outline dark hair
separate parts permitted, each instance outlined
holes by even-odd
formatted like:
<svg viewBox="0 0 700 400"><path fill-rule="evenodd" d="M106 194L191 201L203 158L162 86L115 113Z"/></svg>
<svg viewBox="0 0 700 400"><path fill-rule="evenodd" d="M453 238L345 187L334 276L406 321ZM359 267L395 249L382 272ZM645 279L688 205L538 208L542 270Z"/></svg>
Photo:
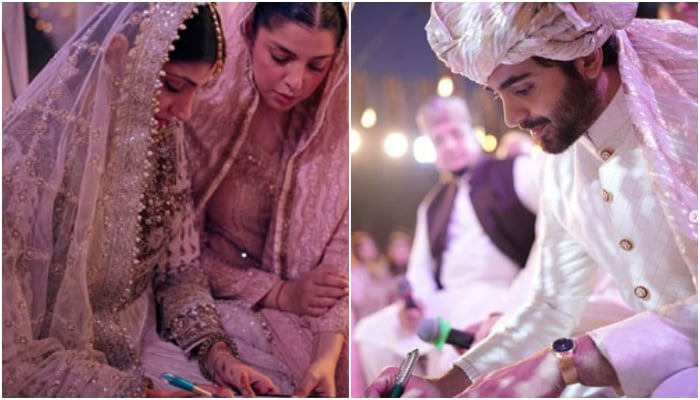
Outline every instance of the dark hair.
<svg viewBox="0 0 700 400"><path fill-rule="evenodd" d="M197 5L198 12L183 22L186 28L178 31L179 38L173 42L174 50L169 51L169 57L170 61L194 62L206 62L214 65L217 61L218 40L221 40L221 62L225 60L226 45L222 27L221 19L218 12L212 12L213 6L205 5ZM217 26L219 31L217 34Z"/></svg>
<svg viewBox="0 0 700 400"><path fill-rule="evenodd" d="M577 76L578 72L577 72L573 61L565 61L553 60L541 57L533 56L533 60L544 67L551 67L558 66L567 76ZM603 56L603 66L617 65L618 60L617 45L616 39L611 35L602 46Z"/></svg>
<svg viewBox="0 0 700 400"><path fill-rule="evenodd" d="M342 3L328 2L320 3L258 3L255 8L252 25L251 39L255 40L260 26L271 29L289 21L299 23L314 29L330 29L336 36L336 46L339 45L345 33L347 23Z"/></svg>

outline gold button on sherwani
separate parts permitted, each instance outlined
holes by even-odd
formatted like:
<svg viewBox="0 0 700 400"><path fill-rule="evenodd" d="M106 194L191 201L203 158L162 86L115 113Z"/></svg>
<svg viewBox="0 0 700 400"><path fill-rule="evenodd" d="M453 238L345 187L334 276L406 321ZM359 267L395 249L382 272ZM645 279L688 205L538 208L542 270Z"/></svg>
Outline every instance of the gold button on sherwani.
<svg viewBox="0 0 700 400"><path fill-rule="evenodd" d="M606 161L614 154L614 150L609 148L604 148L606 149L601 150L600 155L603 160Z"/></svg>
<svg viewBox="0 0 700 400"><path fill-rule="evenodd" d="M619 243L620 247L624 250L628 251L632 250L634 246L633 245L632 241L631 241L627 239L622 239Z"/></svg>
<svg viewBox="0 0 700 400"><path fill-rule="evenodd" d="M639 285L641 286L637 286L634 288L634 292L635 296L643 300L645 300L649 298L649 291L646 287Z"/></svg>
<svg viewBox="0 0 700 400"><path fill-rule="evenodd" d="M601 191L601 197L605 202L609 202L612 201L613 196L612 193L607 190L603 189Z"/></svg>

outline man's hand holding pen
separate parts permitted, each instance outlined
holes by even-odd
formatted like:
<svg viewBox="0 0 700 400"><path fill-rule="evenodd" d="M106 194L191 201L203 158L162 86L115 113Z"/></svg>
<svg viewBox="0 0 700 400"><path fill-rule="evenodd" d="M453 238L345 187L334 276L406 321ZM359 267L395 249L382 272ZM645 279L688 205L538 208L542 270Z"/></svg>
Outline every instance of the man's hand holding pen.
<svg viewBox="0 0 700 400"><path fill-rule="evenodd" d="M399 398L403 394L405 387L418 360L419 354L417 348L408 353L406 357L402 362L400 366L397 374L395 378L395 382L389 395L389 397L394 398Z"/></svg>
<svg viewBox="0 0 700 400"><path fill-rule="evenodd" d="M419 356L417 349L409 353L399 368L393 367L389 367L383 370L379 377L366 389L365 394L368 397L400 397L404 394L411 397L430 397L435 398L443 397L437 387L428 380L410 375Z"/></svg>
<svg viewBox="0 0 700 400"><path fill-rule="evenodd" d="M381 372L380 376L365 390L365 396L372 398L388 397L394 386L399 369L396 367L388 367ZM444 397L435 385L428 380L415 376L411 376L404 388L404 395L414 397L418 397L439 398Z"/></svg>

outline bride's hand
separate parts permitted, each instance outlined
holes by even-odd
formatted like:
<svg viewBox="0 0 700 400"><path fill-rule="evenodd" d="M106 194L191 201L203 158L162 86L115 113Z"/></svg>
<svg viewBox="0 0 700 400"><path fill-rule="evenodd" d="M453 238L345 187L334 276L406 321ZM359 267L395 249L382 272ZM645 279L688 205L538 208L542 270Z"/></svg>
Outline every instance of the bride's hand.
<svg viewBox="0 0 700 400"><path fill-rule="evenodd" d="M313 396L330 398L336 396L335 371L336 366L334 362L313 362L306 372L295 392L293 397L308 397Z"/></svg>
<svg viewBox="0 0 700 400"><path fill-rule="evenodd" d="M318 316L322 315L335 305L337 301L348 294L348 279L330 266L320 266L306 273L298 279L285 282L281 288L279 303L281 309L293 312L299 315L305 315Z"/></svg>
<svg viewBox="0 0 700 400"><path fill-rule="evenodd" d="M214 382L225 387L236 388L241 392L241 396L246 397L255 397L256 394L260 395L267 394L278 394L279 390L269 377L246 364L231 354L229 349L224 342L219 342L211 346L207 356L207 369L211 372Z"/></svg>

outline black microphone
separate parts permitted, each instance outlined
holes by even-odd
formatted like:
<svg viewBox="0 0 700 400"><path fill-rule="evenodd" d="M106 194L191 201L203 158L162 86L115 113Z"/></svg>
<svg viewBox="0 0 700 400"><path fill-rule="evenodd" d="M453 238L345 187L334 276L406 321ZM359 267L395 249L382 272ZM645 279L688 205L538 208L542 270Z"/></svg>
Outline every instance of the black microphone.
<svg viewBox="0 0 700 400"><path fill-rule="evenodd" d="M421 340L434 344L440 350L446 342L447 343L465 349L469 349L474 339L474 335L468 332L452 329L449 324L441 318L435 319L425 319L420 322L417 328L417 333Z"/></svg>
<svg viewBox="0 0 700 400"><path fill-rule="evenodd" d="M415 301L412 296L412 288L410 283L405 277L401 277L398 281L397 286L400 297L404 300L406 309L410 309L413 308L417 308L417 305Z"/></svg>

